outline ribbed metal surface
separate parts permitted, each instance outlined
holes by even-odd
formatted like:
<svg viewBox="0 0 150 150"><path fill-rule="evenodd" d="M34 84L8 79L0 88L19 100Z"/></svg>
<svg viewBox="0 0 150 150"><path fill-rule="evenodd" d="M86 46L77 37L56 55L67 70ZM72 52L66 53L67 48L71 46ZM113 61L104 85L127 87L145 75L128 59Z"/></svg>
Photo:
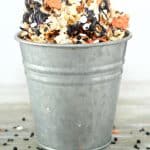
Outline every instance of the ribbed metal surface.
<svg viewBox="0 0 150 150"><path fill-rule="evenodd" d="M40 144L47 149L64 150L99 150L104 148L110 142L112 129L119 89L122 70L122 64L123 66L127 42L131 38L131 34L127 38L118 41L99 44L85 45L64 45L44 44L40 44L24 41L19 39L23 57L23 62L25 67L32 106L35 122L38 140Z"/></svg>
<svg viewBox="0 0 150 150"><path fill-rule="evenodd" d="M78 69L83 71L74 70L76 69L73 70L57 68L47 68L30 64L25 63L26 73L27 77L33 80L35 80L39 82L43 82L47 84L56 84L71 85L90 84L95 84L101 82L111 80L120 77L122 72L122 63L118 62L120 63L117 63L105 66L92 68L93 69L84 69L86 68L80 69ZM82 80L81 82L81 78L83 78Z"/></svg>

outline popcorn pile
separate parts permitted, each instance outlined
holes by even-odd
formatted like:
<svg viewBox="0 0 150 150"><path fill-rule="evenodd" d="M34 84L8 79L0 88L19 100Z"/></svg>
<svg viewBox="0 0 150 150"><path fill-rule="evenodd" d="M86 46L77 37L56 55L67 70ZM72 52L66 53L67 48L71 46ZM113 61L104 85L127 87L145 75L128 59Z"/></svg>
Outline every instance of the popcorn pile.
<svg viewBox="0 0 150 150"><path fill-rule="evenodd" d="M70 44L79 44L98 43L102 42L113 41L124 38L128 34L127 30L129 21L128 15L122 12L116 11L112 9L109 0L25 0L26 10L23 16L23 22L20 28L21 30L19 34L20 38L33 42L44 43Z"/></svg>

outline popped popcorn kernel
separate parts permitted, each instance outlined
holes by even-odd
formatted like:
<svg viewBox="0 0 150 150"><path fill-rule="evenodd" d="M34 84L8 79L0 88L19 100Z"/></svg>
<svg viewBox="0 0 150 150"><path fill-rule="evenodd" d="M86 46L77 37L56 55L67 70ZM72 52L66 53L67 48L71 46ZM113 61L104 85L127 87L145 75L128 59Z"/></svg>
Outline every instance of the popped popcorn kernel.
<svg viewBox="0 0 150 150"><path fill-rule="evenodd" d="M98 43L118 40L123 38L127 35L129 23L129 16L125 13L113 10L109 0L25 0L26 11L23 16L22 24L20 27L21 30L19 35L22 39L34 42L44 43L67 44L83 44Z"/></svg>

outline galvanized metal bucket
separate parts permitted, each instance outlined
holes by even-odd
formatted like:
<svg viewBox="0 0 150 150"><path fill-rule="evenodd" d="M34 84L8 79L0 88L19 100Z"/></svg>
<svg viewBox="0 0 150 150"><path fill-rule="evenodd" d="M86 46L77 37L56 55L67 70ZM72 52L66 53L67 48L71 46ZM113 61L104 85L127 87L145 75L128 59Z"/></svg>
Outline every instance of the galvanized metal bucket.
<svg viewBox="0 0 150 150"><path fill-rule="evenodd" d="M130 33L126 38L113 42L85 45L68 45L44 44L34 43L22 40L17 37L17 39L20 43L28 84L36 130L37 138L40 146L48 150L98 150L105 149L111 143L111 136L117 101L119 91L120 81L126 48L127 42L131 37Z"/></svg>

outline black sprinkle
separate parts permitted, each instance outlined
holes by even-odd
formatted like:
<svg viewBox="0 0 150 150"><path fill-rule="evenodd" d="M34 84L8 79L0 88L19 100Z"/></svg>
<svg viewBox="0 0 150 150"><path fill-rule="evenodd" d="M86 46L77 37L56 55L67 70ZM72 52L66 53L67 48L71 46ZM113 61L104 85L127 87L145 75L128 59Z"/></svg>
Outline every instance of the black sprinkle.
<svg viewBox="0 0 150 150"><path fill-rule="evenodd" d="M7 146L7 143L3 143L3 146Z"/></svg>
<svg viewBox="0 0 150 150"><path fill-rule="evenodd" d="M20 136L18 134L14 134L15 137Z"/></svg>
<svg viewBox="0 0 150 150"><path fill-rule="evenodd" d="M114 141L112 141L111 144L116 144L116 142Z"/></svg>
<svg viewBox="0 0 150 150"><path fill-rule="evenodd" d="M142 128L138 131L140 132L144 132L145 130L146 129Z"/></svg>
<svg viewBox="0 0 150 150"><path fill-rule="evenodd" d="M135 144L134 147L136 149L140 149L140 147L137 147L139 146Z"/></svg>
<svg viewBox="0 0 150 150"><path fill-rule="evenodd" d="M37 147L35 148L38 150L45 150L43 148Z"/></svg>
<svg viewBox="0 0 150 150"><path fill-rule="evenodd" d="M80 40L81 38L81 36L77 36L77 39Z"/></svg>
<svg viewBox="0 0 150 150"><path fill-rule="evenodd" d="M11 142L15 141L13 140L15 139L9 139L6 141Z"/></svg>
<svg viewBox="0 0 150 150"><path fill-rule="evenodd" d="M28 149L32 148L30 147L32 146L28 146Z"/></svg>
<svg viewBox="0 0 150 150"><path fill-rule="evenodd" d="M115 136L114 141L117 142L118 140L117 136L116 138Z"/></svg>
<svg viewBox="0 0 150 150"><path fill-rule="evenodd" d="M26 141L29 141L29 138L25 138L22 140Z"/></svg>
<svg viewBox="0 0 150 150"><path fill-rule="evenodd" d="M18 148L17 147L13 147L13 150L18 150Z"/></svg>
<svg viewBox="0 0 150 150"><path fill-rule="evenodd" d="M26 118L24 117L23 116L22 121L26 121Z"/></svg>
<svg viewBox="0 0 150 150"><path fill-rule="evenodd" d="M82 42L78 40L76 43L77 44L81 44Z"/></svg>
<svg viewBox="0 0 150 150"><path fill-rule="evenodd" d="M138 139L136 143L139 144L141 144L141 140Z"/></svg>
<svg viewBox="0 0 150 150"><path fill-rule="evenodd" d="M148 132L144 133L148 136L150 136L150 132Z"/></svg>
<svg viewBox="0 0 150 150"><path fill-rule="evenodd" d="M150 147L146 147L147 150L150 150Z"/></svg>
<svg viewBox="0 0 150 150"><path fill-rule="evenodd" d="M34 137L34 133L33 131L30 135L30 137Z"/></svg>
<svg viewBox="0 0 150 150"><path fill-rule="evenodd" d="M8 132L8 129L3 130L6 132Z"/></svg>

